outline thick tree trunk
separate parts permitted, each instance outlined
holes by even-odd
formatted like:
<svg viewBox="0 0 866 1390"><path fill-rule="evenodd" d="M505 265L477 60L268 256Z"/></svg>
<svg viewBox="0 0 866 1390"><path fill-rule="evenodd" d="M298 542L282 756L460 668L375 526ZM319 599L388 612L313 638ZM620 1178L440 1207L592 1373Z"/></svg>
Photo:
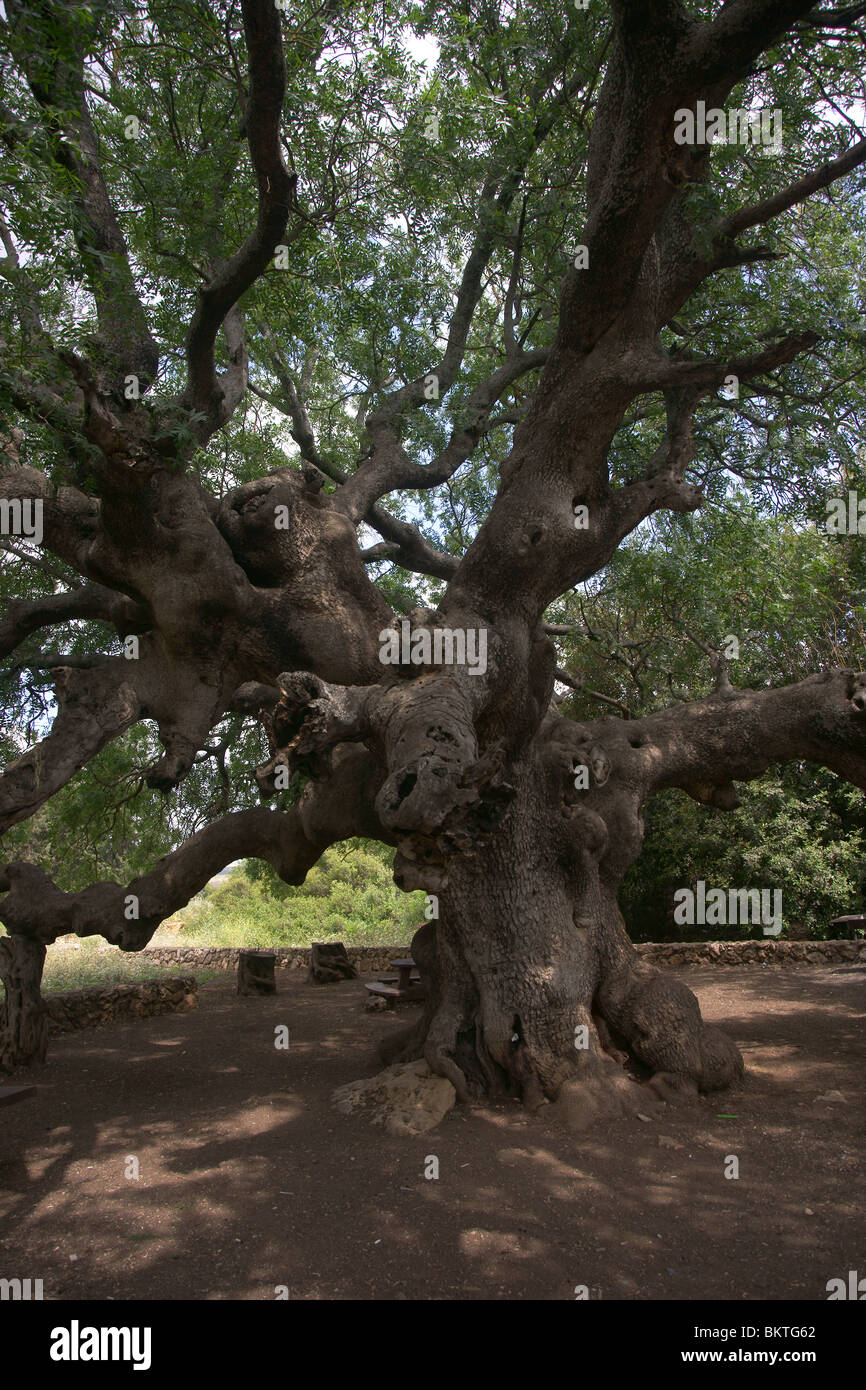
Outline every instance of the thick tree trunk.
<svg viewBox="0 0 866 1390"><path fill-rule="evenodd" d="M47 1017L41 994L41 981L46 952L45 945L26 937L13 935L0 939L0 976L5 988L5 1002L0 1009L0 1070L6 1071L45 1059L47 1039Z"/></svg>
<svg viewBox="0 0 866 1390"><path fill-rule="evenodd" d="M565 837L541 791L526 780L495 836L472 856L453 860L446 885L439 894L440 919L420 929L412 943L413 955L429 985L423 1016L408 1032L386 1043L385 1061L424 1057L434 1071L450 1078L462 1100L501 1096L519 1097L530 1108L559 1099L572 1123L581 1124L603 1112L635 1108L648 1100L636 1082L649 1082L658 1097L721 1088L743 1072L739 1053L727 1036L703 1024L696 998L682 983L643 964L629 941L614 893L598 875L608 841L598 818L577 808L567 820Z"/></svg>

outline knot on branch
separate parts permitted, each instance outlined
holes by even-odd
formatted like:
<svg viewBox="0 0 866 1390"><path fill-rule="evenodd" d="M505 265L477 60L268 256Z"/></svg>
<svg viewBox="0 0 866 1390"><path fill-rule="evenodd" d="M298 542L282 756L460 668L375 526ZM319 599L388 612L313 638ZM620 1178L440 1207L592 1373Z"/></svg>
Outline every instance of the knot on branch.
<svg viewBox="0 0 866 1390"><path fill-rule="evenodd" d="M465 765L455 765L454 759L432 752L405 764L385 781L376 800L376 809L382 823L395 830L404 830L448 840L455 848L459 840L467 849L476 837L489 832L498 823L514 790L502 777L502 747L497 745L483 756Z"/></svg>
<svg viewBox="0 0 866 1390"><path fill-rule="evenodd" d="M280 696L271 713L262 712L262 720L267 732L272 756L268 762L256 770L256 779L264 795L268 796L287 787L287 778L281 778L281 769L285 768L287 773L300 772L315 779L325 778L331 771L331 751L338 743L361 738L366 731L366 688L333 686L311 672L284 672L277 679Z"/></svg>
<svg viewBox="0 0 866 1390"><path fill-rule="evenodd" d="M395 881L406 887L412 882L443 885L450 858L472 854L500 822L515 791L504 777L504 745L493 741L480 753L474 724L473 681L431 675L377 689L369 702L371 728L384 752L389 773L378 792L374 805L378 821L394 835L400 851L395 865Z"/></svg>
<svg viewBox="0 0 866 1390"><path fill-rule="evenodd" d="M724 810L735 810L741 803L733 782L727 781L719 784L706 781L695 781L687 783L682 783L682 788L688 795L701 804Z"/></svg>
<svg viewBox="0 0 866 1390"><path fill-rule="evenodd" d="M605 856L610 842L610 834L607 824L601 815L583 805L572 805L564 808L563 815L567 820L573 840L572 852L576 851L594 861L599 861Z"/></svg>
<svg viewBox="0 0 866 1390"><path fill-rule="evenodd" d="M544 767L551 800L557 799L563 804L563 814L568 816L572 807L582 802L586 793L607 784L613 770L613 764L609 753L599 740L599 729L579 725L555 715L548 727L548 738L541 745L540 757Z"/></svg>
<svg viewBox="0 0 866 1390"><path fill-rule="evenodd" d="M854 712L858 714L866 714L866 673L857 673L851 670L846 672L846 695Z"/></svg>
<svg viewBox="0 0 866 1390"><path fill-rule="evenodd" d="M46 943L53 941L58 933L51 907L62 901L64 896L46 873L35 865L22 861L11 861L0 868L0 910L0 918L10 935L20 936Z"/></svg>

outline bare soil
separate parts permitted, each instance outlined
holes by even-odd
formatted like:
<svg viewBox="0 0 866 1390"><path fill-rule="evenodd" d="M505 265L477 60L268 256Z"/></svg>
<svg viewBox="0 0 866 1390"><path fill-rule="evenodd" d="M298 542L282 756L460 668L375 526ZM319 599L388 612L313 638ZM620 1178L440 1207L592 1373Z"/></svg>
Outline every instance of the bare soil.
<svg viewBox="0 0 866 1390"><path fill-rule="evenodd" d="M360 981L318 988L282 972L275 998L237 998L233 976L208 981L193 1013L125 1023L51 1040L49 1061L29 1073L39 1095L3 1112L0 1130L0 1277L43 1278L46 1299L273 1299L279 1285L294 1299L573 1299L577 1284L606 1299L827 1300L826 1281L866 1267L863 1074L866 968L851 968L693 969L677 972L697 992L705 1018L725 1025L743 1049L748 1074L741 1088L680 1108L646 1106L647 1119L612 1120L583 1135L561 1130L549 1106L531 1117L517 1103L481 1110L455 1109L434 1132L416 1139L394 1139L362 1118L338 1115L328 1101L334 1087L375 1071L374 1042L412 1016L411 1004L392 1015L366 1013ZM275 1027L290 1029L289 1050L275 1048ZM439 1179L424 1178L427 1156L439 1158Z"/></svg>

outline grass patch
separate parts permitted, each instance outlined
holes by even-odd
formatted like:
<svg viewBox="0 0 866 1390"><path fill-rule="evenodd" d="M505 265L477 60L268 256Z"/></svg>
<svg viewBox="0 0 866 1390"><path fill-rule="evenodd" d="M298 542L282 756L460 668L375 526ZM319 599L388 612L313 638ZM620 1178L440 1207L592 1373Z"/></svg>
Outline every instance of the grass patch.
<svg viewBox="0 0 866 1390"><path fill-rule="evenodd" d="M148 959L145 953L127 953L97 937L83 939L63 938L48 947L42 983L43 993L78 990L96 986L109 987L116 985L139 983L147 980L165 978L166 970ZM199 983L221 973L212 969L208 970L183 966L183 973L193 975ZM172 943L177 944L176 938L168 934Z"/></svg>

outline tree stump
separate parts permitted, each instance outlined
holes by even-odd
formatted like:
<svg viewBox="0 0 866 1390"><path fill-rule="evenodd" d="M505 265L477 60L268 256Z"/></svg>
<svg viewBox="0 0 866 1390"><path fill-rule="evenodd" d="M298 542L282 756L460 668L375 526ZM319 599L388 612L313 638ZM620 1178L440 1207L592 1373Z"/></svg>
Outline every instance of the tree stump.
<svg viewBox="0 0 866 1390"><path fill-rule="evenodd" d="M260 995L276 993L276 986L274 974L276 957L274 953L254 950L241 950L238 957L238 971L237 994L242 995Z"/></svg>
<svg viewBox="0 0 866 1390"><path fill-rule="evenodd" d="M47 1016L41 994L41 981L46 951L45 945L27 937L14 935L0 939L0 976L5 988L5 1003L0 1006L0 1071L10 1071L17 1067L45 1060L47 1040Z"/></svg>
<svg viewBox="0 0 866 1390"><path fill-rule="evenodd" d="M349 961L345 947L342 943L313 943L311 961L307 978L309 982L319 984L332 983L340 980L357 978L357 972Z"/></svg>

